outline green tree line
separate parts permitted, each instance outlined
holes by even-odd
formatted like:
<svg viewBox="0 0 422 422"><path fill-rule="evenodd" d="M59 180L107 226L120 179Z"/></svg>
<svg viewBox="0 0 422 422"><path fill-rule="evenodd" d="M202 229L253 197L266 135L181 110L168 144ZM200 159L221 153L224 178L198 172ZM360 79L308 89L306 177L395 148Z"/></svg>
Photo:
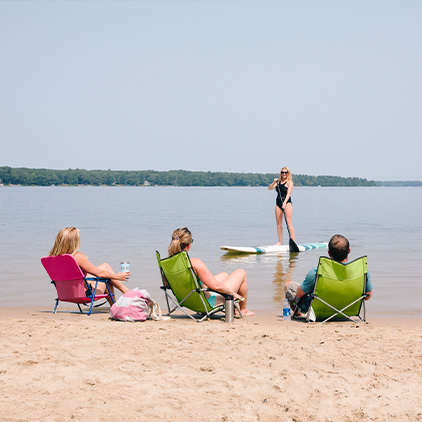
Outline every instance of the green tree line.
<svg viewBox="0 0 422 422"><path fill-rule="evenodd" d="M421 187L422 185L422 181L377 181L377 186L392 187Z"/></svg>
<svg viewBox="0 0 422 422"><path fill-rule="evenodd" d="M91 185L95 186L104 185L110 186L117 185L141 186L145 184L165 186L268 186L278 174L211 172L200 172L180 170L160 171L149 170L135 171L93 170L76 169L60 170L44 169L14 168L5 166L0 168L0 179L2 184L9 185L38 186L63 185L75 186L82 185ZM293 180L296 186L377 186L376 182L356 177L322 176L315 176L295 174Z"/></svg>

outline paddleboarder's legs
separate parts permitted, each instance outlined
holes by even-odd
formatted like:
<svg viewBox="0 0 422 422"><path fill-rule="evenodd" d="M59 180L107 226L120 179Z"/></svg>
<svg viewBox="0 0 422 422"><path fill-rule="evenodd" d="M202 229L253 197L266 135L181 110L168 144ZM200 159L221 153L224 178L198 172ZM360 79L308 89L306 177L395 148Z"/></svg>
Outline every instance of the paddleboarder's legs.
<svg viewBox="0 0 422 422"><path fill-rule="evenodd" d="M283 211L280 207L276 205L275 208L275 219L277 223L277 227L278 241L274 246L283 245ZM295 240L295 231L292 225L292 219L293 209L292 204L288 203L285 208L287 223L289 225L290 235L293 240Z"/></svg>
<svg viewBox="0 0 422 422"><path fill-rule="evenodd" d="M283 211L280 207L276 205L275 209L275 213L277 226L277 230L279 242L274 245L275 246L284 244L283 243L283 230L282 226L283 222ZM285 209L286 217L290 232L291 237L294 241L295 240L295 236L294 229L292 225L292 205L291 203L287 203Z"/></svg>
<svg viewBox="0 0 422 422"><path fill-rule="evenodd" d="M291 203L287 203L285 208L285 212L288 226L289 228L290 236L295 242L295 236L294 229L292 225L292 205Z"/></svg>
<svg viewBox="0 0 422 422"><path fill-rule="evenodd" d="M282 245L283 243L283 230L282 226L283 222L283 210L276 205L275 210L275 214L277 227L277 231L279 242L274 245L275 246Z"/></svg>

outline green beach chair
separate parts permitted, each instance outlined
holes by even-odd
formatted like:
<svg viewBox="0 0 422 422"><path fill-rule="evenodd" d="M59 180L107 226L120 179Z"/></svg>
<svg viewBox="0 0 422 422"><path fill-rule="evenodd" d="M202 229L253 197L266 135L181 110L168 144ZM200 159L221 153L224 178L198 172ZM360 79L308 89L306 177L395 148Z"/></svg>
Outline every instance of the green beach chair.
<svg viewBox="0 0 422 422"><path fill-rule="evenodd" d="M195 321L200 322L214 314L225 310L225 305L224 303L215 307L211 307L206 298L203 292L212 290L202 286L200 281L193 269L188 254L184 251L167 258L161 259L159 252L155 251L160 271L163 284L160 288L164 291L168 309L167 316L179 309ZM193 314L186 312L184 307L202 315L196 319ZM235 300L235 305L241 317L243 317L237 302ZM228 296L218 292L216 292L224 297Z"/></svg>
<svg viewBox="0 0 422 422"><path fill-rule="evenodd" d="M306 317L306 321L309 322L313 312L317 320L323 323L332 320L350 320L354 322L366 322L365 319L366 314L365 305L367 274L367 256L363 256L345 264L339 263L327 257L320 257L317 269L316 280L313 293L302 297L292 316L295 317L303 301L311 299L310 305ZM361 310L363 314L363 319L361 316Z"/></svg>

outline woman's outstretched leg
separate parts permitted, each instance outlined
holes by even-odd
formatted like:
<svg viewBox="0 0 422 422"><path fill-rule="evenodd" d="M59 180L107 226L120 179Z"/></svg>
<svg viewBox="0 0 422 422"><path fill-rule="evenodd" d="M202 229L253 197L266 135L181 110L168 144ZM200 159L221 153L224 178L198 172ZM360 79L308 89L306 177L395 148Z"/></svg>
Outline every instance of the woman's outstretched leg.
<svg viewBox="0 0 422 422"><path fill-rule="evenodd" d="M239 303L241 312L245 316L251 316L255 314L247 309L248 292L248 288L246 272L242 269L237 269L232 273L224 280L224 284L232 290L236 292L244 298L244 301Z"/></svg>

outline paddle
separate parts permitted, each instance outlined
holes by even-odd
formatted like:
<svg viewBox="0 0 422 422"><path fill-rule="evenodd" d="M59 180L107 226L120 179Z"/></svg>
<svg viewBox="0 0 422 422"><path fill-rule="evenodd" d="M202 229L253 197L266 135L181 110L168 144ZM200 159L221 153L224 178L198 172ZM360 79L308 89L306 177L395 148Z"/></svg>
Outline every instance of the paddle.
<svg viewBox="0 0 422 422"><path fill-rule="evenodd" d="M283 208L283 212L286 224L287 229L289 236L289 248L290 252L294 253L298 253L300 252L298 247L296 243L291 237L289 227L287 221L285 210ZM281 196L280 190L278 190L279 198L280 196L281 203L283 203L283 200Z"/></svg>
<svg viewBox="0 0 422 422"><path fill-rule="evenodd" d="M289 246L290 252L297 253L299 253L300 252L298 247L296 243L291 237L287 220L285 213L284 209L283 212L286 224L287 229L289 234Z"/></svg>

